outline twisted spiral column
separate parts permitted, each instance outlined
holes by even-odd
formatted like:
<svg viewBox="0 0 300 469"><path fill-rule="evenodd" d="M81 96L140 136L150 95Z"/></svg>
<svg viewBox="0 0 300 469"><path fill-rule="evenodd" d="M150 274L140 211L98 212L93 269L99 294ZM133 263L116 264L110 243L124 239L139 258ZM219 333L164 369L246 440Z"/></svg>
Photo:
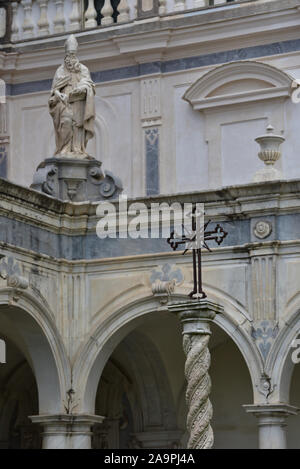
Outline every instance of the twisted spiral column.
<svg viewBox="0 0 300 469"><path fill-rule="evenodd" d="M193 301L185 303L175 303L168 306L169 311L177 313L182 324L183 330L183 349L186 356L185 369L185 375L187 383L186 395L186 399L188 411L187 416L187 429L189 434L188 449L210 449L213 445L214 440L213 431L210 423L213 413L212 405L209 399L211 388L211 381L208 372L210 365L210 354L208 346L211 333L210 328L210 323L214 318L216 314L224 311L221 307L207 300Z"/></svg>
<svg viewBox="0 0 300 469"><path fill-rule="evenodd" d="M213 412L211 403L209 399L209 395L211 390L211 381L208 372L210 365L210 354L208 349L209 335L204 334L202 335L184 334L183 339L183 348L186 356L185 373L187 384L186 395L186 399L188 411L187 418L187 428L189 435L188 448L193 449L208 449L212 447L214 439L210 422Z"/></svg>

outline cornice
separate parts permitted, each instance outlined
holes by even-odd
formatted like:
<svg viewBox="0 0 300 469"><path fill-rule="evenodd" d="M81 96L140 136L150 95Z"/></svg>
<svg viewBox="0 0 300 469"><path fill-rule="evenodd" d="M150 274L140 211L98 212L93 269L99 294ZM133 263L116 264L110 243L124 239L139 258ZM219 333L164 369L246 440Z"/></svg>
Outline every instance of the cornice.
<svg viewBox="0 0 300 469"><path fill-rule="evenodd" d="M275 0L271 2L246 2L224 9L214 8L203 11L168 14L149 22L138 21L111 27L104 27L89 31L84 31L77 34L80 45L79 51L79 58L85 62L92 71L97 68L102 70L141 62L141 56L145 55L144 60L152 61L153 54L161 60L173 59L225 50L239 41L239 47L244 47L299 38L298 32L300 19L300 0ZM38 70L40 79L52 77L54 70L61 61L64 49L64 44L67 34L27 41L13 45L14 53L0 52L0 70L12 73L11 79L15 82L20 82L35 76Z"/></svg>
<svg viewBox="0 0 300 469"><path fill-rule="evenodd" d="M207 217L213 217L214 221L223 220L236 220L269 215L280 215L300 213L300 179L288 181L277 181L226 187L214 190L185 193L181 193L174 195L169 194L151 197L141 197L128 200L128 205L134 202L143 202L150 208L152 203L159 203L166 202L170 204L177 202L182 204L194 202L205 203ZM95 234L95 227L99 218L96 214L98 202L88 203L90 202L74 203L61 201L31 189L20 186L0 178L0 216L4 216L26 224L30 224L57 234L64 234L69 236ZM115 206L119 201L111 201Z"/></svg>

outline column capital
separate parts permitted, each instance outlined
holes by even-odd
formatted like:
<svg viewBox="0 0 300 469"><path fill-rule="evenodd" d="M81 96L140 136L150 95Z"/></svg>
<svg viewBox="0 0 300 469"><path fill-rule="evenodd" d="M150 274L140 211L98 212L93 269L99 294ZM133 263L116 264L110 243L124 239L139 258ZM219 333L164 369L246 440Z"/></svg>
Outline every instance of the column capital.
<svg viewBox="0 0 300 469"><path fill-rule="evenodd" d="M222 313L225 309L223 307L215 303L205 299L206 300L195 301L192 300L184 302L179 302L173 303L168 305L168 310L173 313L177 314L182 324L183 328L183 334L210 334L209 323L211 321L215 318L216 314Z"/></svg>
<svg viewBox="0 0 300 469"><path fill-rule="evenodd" d="M85 425L90 426L97 423L99 424L103 422L105 417L97 415L89 414L46 414L42 415L37 415L29 417L33 423L36 423L48 426L58 426L80 425Z"/></svg>
<svg viewBox="0 0 300 469"><path fill-rule="evenodd" d="M286 420L288 416L297 414L299 409L293 406L283 403L269 403L271 404L244 405L246 412L251 413L258 418L259 440L259 449L287 449L286 432Z"/></svg>
<svg viewBox="0 0 300 469"><path fill-rule="evenodd" d="M50 415L47 414L43 415L38 415L29 417L33 423L39 424L43 426L43 449L90 449L91 445L91 437L92 435L91 428L94 424L103 422L104 417L90 414L54 414Z"/></svg>
<svg viewBox="0 0 300 469"><path fill-rule="evenodd" d="M243 406L247 413L251 413L257 417L262 417L267 416L272 417L287 417L290 415L296 415L300 409L294 406L288 404L280 403L271 403L269 404L261 404L243 405Z"/></svg>

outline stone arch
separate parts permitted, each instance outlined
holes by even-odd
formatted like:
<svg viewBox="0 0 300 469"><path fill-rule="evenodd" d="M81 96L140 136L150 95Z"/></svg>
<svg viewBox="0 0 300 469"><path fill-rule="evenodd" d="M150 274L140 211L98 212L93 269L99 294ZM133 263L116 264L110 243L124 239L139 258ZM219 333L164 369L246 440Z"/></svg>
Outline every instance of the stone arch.
<svg viewBox="0 0 300 469"><path fill-rule="evenodd" d="M295 366L291 358L291 345L294 339L299 335L300 329L300 311L299 306L294 313L288 314L288 318L285 322L284 326L278 335L268 355L266 366L270 376L272 376L273 382L276 386L270 398L273 402L282 402L289 403L290 388L293 371Z"/></svg>
<svg viewBox="0 0 300 469"><path fill-rule="evenodd" d="M110 315L93 330L88 341L83 346L79 352L74 367L73 378L77 388L81 390L81 411L86 412L94 412L94 408L97 388L103 369L110 356L115 348L124 338L129 333L144 321L145 316L157 311L167 311L167 308L161 308L159 301L154 296L137 299L137 300L122 307ZM221 318L217 318L215 321L234 341L244 358L248 368L252 381L254 397L257 401L260 397L257 388L262 370L262 361L258 351L251 339L240 326L240 324L232 319L230 313L230 308L225 304L225 313ZM220 304L224 303L220 297L216 295L212 295L212 300ZM173 300L179 300L186 299L186 296L178 295L174 295Z"/></svg>
<svg viewBox="0 0 300 469"><path fill-rule="evenodd" d="M63 411L63 400L70 385L70 365L62 342L58 331L51 317L51 312L46 309L46 307L29 292L23 292L18 296L14 298L14 291L10 288L0 289L0 323L1 333L14 342L24 355L28 362L34 374L37 384L39 400L39 413L59 413Z"/></svg>

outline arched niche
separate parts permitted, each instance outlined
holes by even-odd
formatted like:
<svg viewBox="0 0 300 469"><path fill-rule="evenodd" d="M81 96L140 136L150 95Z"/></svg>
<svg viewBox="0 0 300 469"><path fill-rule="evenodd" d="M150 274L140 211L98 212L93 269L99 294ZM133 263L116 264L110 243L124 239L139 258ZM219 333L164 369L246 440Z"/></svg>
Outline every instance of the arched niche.
<svg viewBox="0 0 300 469"><path fill-rule="evenodd" d="M282 70L261 62L251 61L239 61L217 67L197 79L184 93L183 98L192 108L195 112L191 117L195 121L199 120L199 130L203 125L204 139L208 147L200 149L199 159L207 149L208 180L209 187L214 188L252 182L255 173L262 168L262 163L257 156L259 148L254 138L265 133L267 126L271 124L280 135L285 133L286 117L285 101L291 97L293 78ZM283 165L282 160L283 156L276 164L276 168L282 170ZM202 113L201 119L197 115L197 111ZM204 119L204 125L200 124Z"/></svg>

